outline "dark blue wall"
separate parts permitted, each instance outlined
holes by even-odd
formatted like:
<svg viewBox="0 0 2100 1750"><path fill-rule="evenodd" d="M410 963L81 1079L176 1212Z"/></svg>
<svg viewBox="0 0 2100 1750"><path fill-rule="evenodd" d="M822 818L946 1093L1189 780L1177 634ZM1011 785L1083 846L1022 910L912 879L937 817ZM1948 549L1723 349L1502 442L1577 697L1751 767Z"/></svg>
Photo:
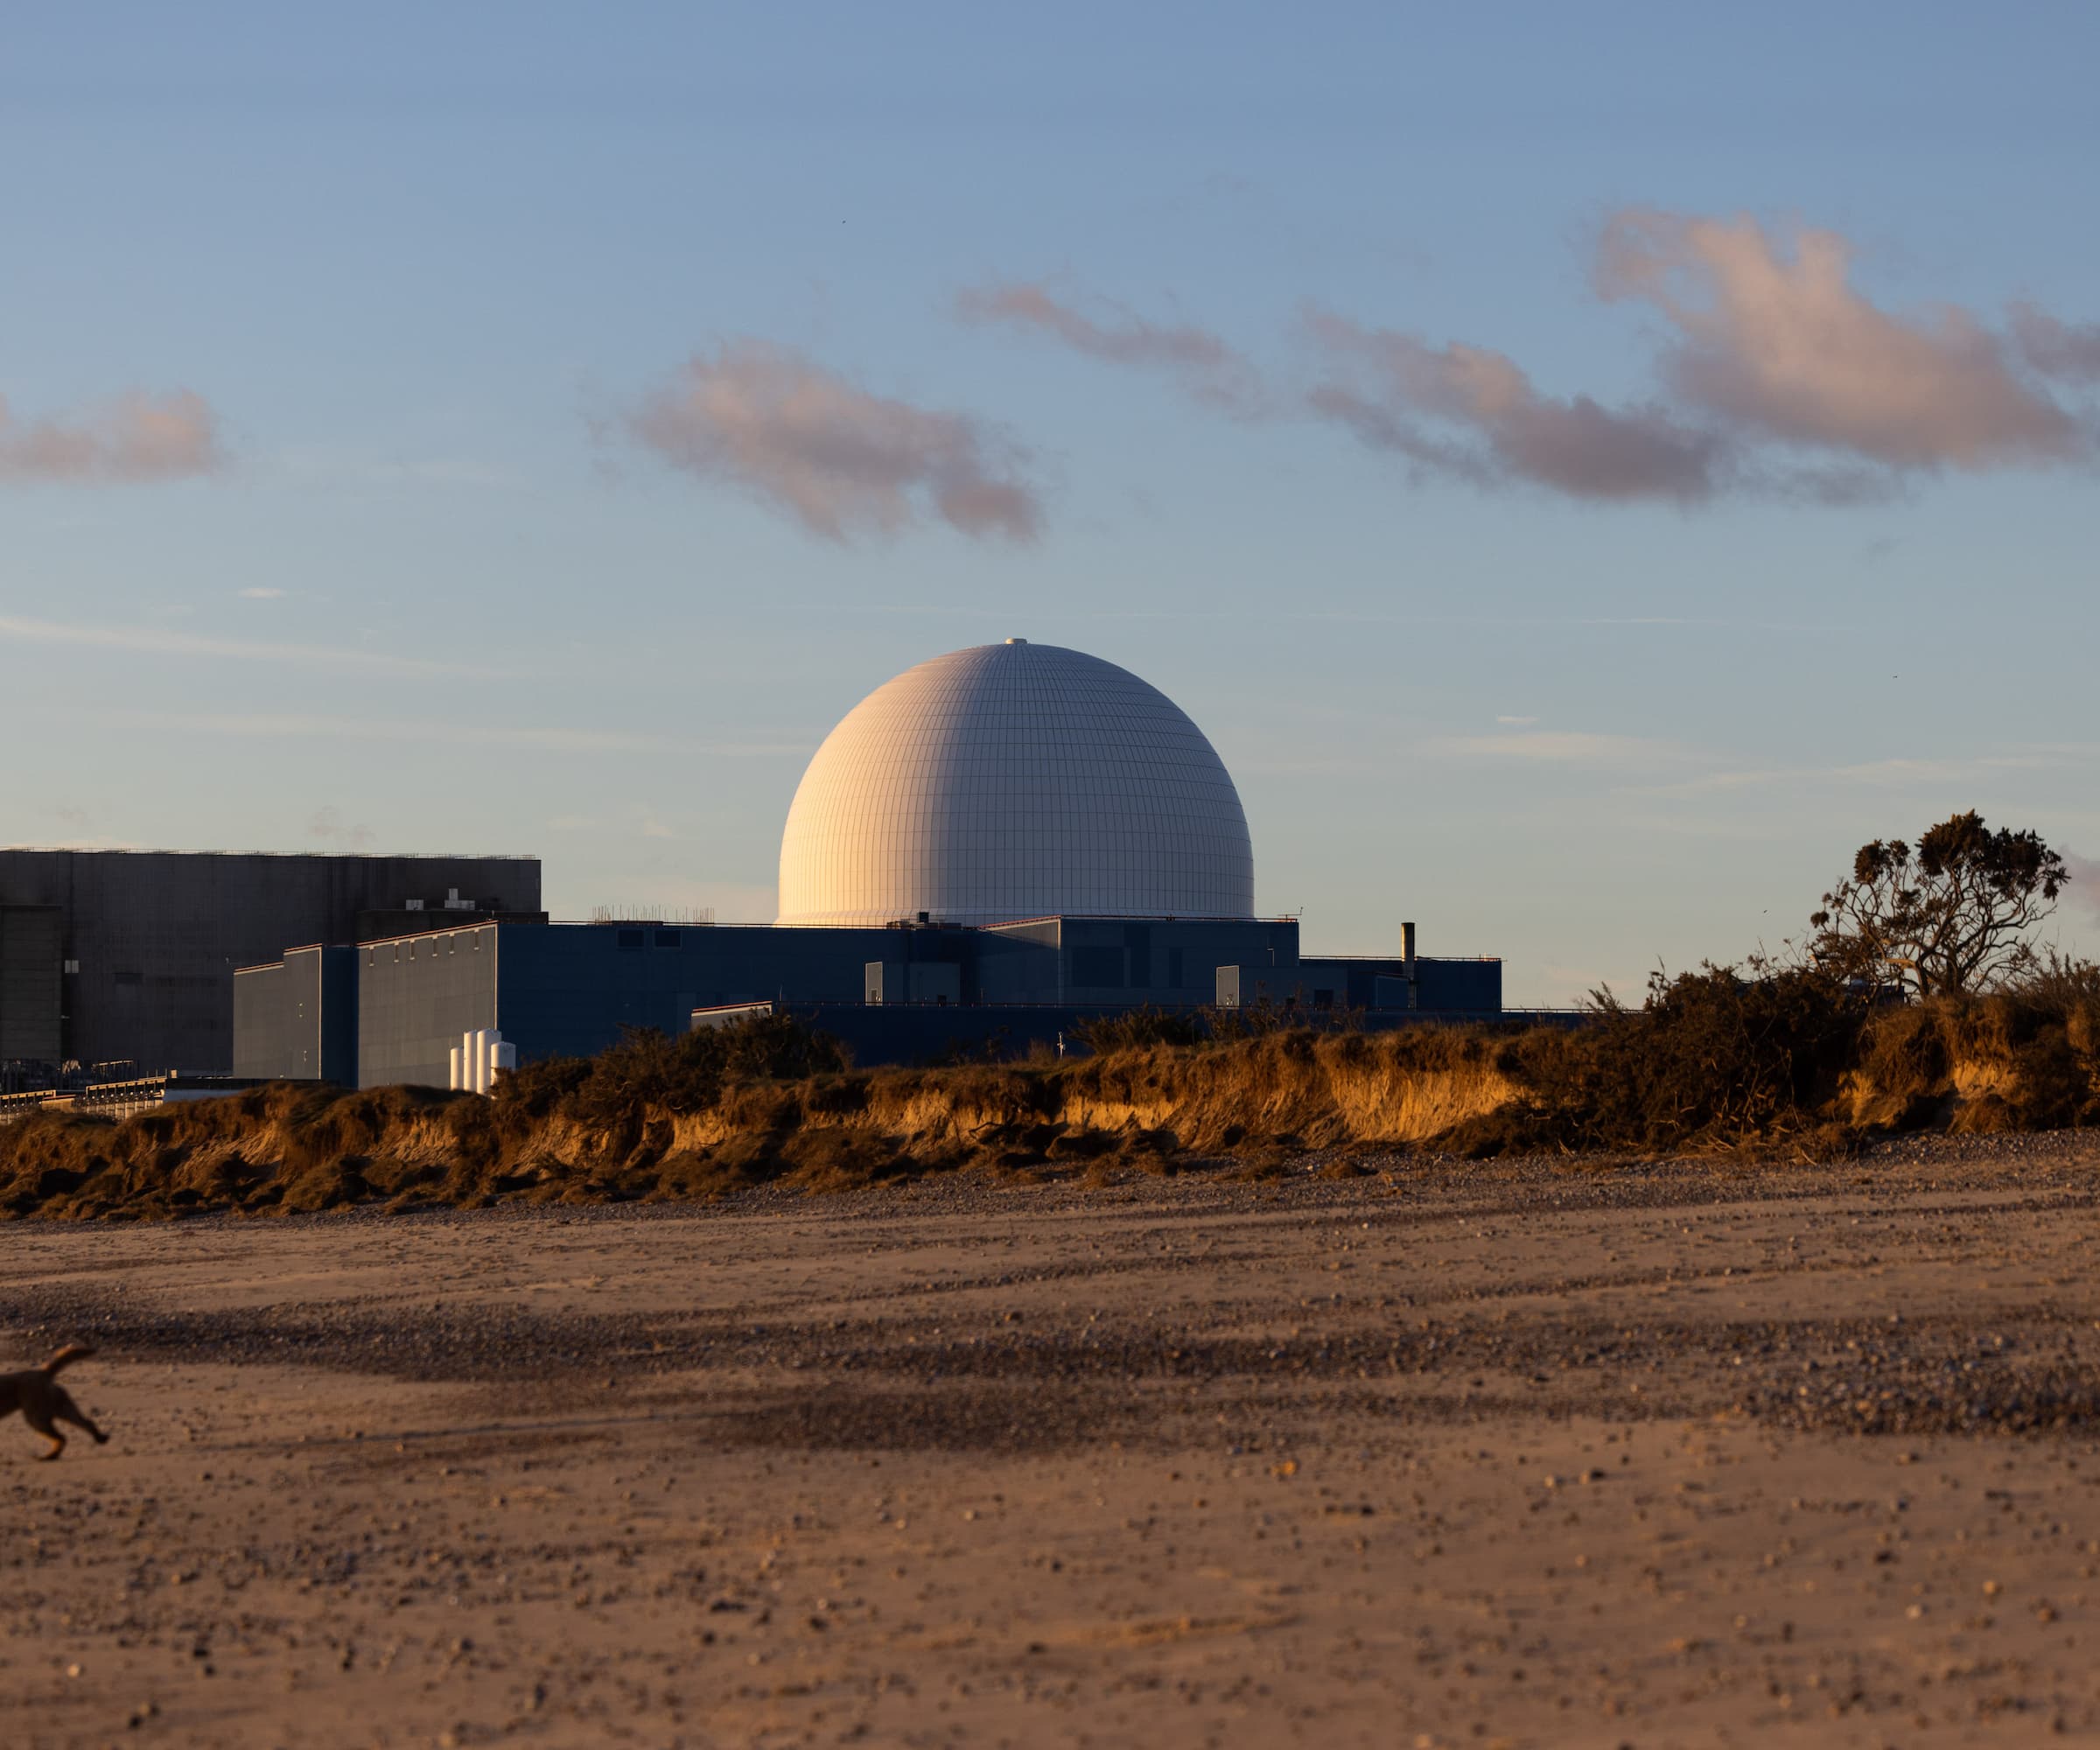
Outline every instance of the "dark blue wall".
<svg viewBox="0 0 2100 1750"><path fill-rule="evenodd" d="M598 1053L631 1026L683 1032L695 1009L760 1001L836 1006L839 1033L865 1062L914 1061L975 1050L1002 1036L1012 1055L1093 1014L1142 1004L1189 1008L1211 1004L1222 964L1294 972L1298 964L1297 921L1062 918L976 931L950 928L791 928L752 926L478 924L358 947L360 1084L445 1083L448 1051L468 1029L495 1026L523 1060ZM1482 1014L1500 1008L1500 962L1418 961L1419 1007L1424 1012ZM958 1004L863 1004L868 962L892 966L930 962L958 966ZM1398 961L1320 962L1351 982L1347 1007L1372 1009L1370 983Z"/></svg>
<svg viewBox="0 0 2100 1750"><path fill-rule="evenodd" d="M650 1027L675 1035L686 1030L695 1007L762 999L858 1001L866 962L899 956L900 941L919 933L870 929L641 925L501 927L496 1026L518 1046L521 1061L555 1055L590 1055L615 1041L623 1027Z"/></svg>
<svg viewBox="0 0 2100 1750"><path fill-rule="evenodd" d="M1438 959L1418 958L1418 1009L1430 1012L1480 1013L1499 1013L1502 1005L1502 962L1498 959Z"/></svg>
<svg viewBox="0 0 2100 1750"><path fill-rule="evenodd" d="M1298 928L1296 920L1253 920L1159 919L1142 920L1065 917L998 927L978 933L976 950L977 990L984 1002L1173 1006L1208 1005L1215 1000L1216 970L1220 966L1246 964L1289 970L1298 962Z"/></svg>
<svg viewBox="0 0 2100 1750"><path fill-rule="evenodd" d="M1499 958L1435 958L1420 956L1416 961L1415 1008L1425 1012L1488 1014L1502 1010L1502 967ZM1336 990L1336 1004L1363 1010L1381 1006L1381 979L1404 984L1408 963L1399 956L1307 956L1303 963L1306 984Z"/></svg>

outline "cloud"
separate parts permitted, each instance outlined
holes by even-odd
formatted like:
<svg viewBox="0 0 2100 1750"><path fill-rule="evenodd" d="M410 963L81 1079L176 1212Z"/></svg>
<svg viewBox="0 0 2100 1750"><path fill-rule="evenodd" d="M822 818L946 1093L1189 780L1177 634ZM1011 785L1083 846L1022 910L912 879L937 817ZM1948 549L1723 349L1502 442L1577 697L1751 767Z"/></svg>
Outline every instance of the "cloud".
<svg viewBox="0 0 2100 1750"><path fill-rule="evenodd" d="M1893 469L1985 469L2065 461L2084 455L2090 443L2069 413L2015 371L2006 342L1970 312L1948 305L1905 318L1882 311L1848 284L1852 247L1836 232L1801 228L1783 248L1753 219L1726 220L1634 208L1614 214L1603 228L1594 265L1594 286L1606 300L1640 299L1655 307L1676 332L1659 360L1663 377L1681 399L1738 434L1828 452Z"/></svg>
<svg viewBox="0 0 2100 1750"><path fill-rule="evenodd" d="M1464 340L1436 341L1403 328L1373 326L1314 305L1305 324L1321 365L1301 404L1372 448L1402 458L1413 472L1494 489L1529 485L1581 500L1700 502L1727 495L1760 495L1847 506L1896 497L1920 474L2091 465L2100 444L2090 411L2058 399L2061 388L2100 385L2100 325L2069 325L2031 304L2016 304L2003 324L1949 304L1899 313L1880 308L1851 283L1852 245L1836 232L1802 228L1778 233L1749 218L1719 219L1629 207L1601 226L1592 264L1592 286L1603 301L1644 303L1663 318L1652 356L1652 387L1613 398L1548 393L1508 354ZM1143 348L1158 331L1088 326L1067 337L1084 349ZM1062 330L1075 318L1054 304L1032 318Z"/></svg>
<svg viewBox="0 0 2100 1750"><path fill-rule="evenodd" d="M360 743L381 741L415 745L436 751L463 746L556 753L595 754L663 752L710 759L773 759L806 762L816 745L811 740L703 741L614 729L407 718L391 713L365 717L302 713L252 713L152 710L103 707L59 708L66 719L99 726L265 740L334 739Z"/></svg>
<svg viewBox="0 0 2100 1750"><path fill-rule="evenodd" d="M2100 384L2100 324L2068 325L2031 304L2022 302L2012 307L2012 332L2019 349L2032 369L2045 376L2074 384Z"/></svg>
<svg viewBox="0 0 2100 1750"><path fill-rule="evenodd" d="M237 593L242 598L254 600L271 600L284 598L287 592L281 588L269 587L250 587L240 590Z"/></svg>
<svg viewBox="0 0 2100 1750"><path fill-rule="evenodd" d="M1542 396L1516 363L1502 354L1461 344L1436 347L1396 331L1369 329L1317 308L1307 317L1311 334L1350 375L1313 388L1307 400L1316 412L1346 425L1371 447L1398 452L1422 466L1480 484L1520 480L1543 485L1576 497L1613 500L1650 498L1697 500L1713 493L1722 443L1713 434L1684 424L1659 405L1611 410L1585 395L1564 400Z"/></svg>
<svg viewBox="0 0 2100 1750"><path fill-rule="evenodd" d="M0 481L18 483L129 484L175 480L212 472L224 464L214 412L200 396L179 389L158 396L135 391L77 415L24 424L16 419L4 397L0 397Z"/></svg>
<svg viewBox="0 0 2100 1750"><path fill-rule="evenodd" d="M1610 215L1599 230L1590 266L1593 291L1606 304L1640 304L1657 314L1646 382L1611 396L1543 389L1516 358L1471 340L1436 339L1311 306L1304 321L1318 367L1296 392L1267 387L1240 350L1216 332L1185 322L1156 322L1110 300L1069 295L1040 281L1000 281L961 291L955 306L962 319L1040 333L1091 360L1161 374L1196 401L1236 418L1275 418L1309 412L1424 474L1491 489L1530 486L1582 501L1699 503L1740 494L1848 506L1888 500L1931 473L2091 466L2100 449L2092 409L2058 398L2065 390L2100 384L2100 324L2068 325L2032 304L2015 304L2002 322L1951 304L1886 310L1852 283L1853 245L1836 231L1630 207Z"/></svg>
<svg viewBox="0 0 2100 1750"><path fill-rule="evenodd" d="M118 623L88 625L0 615L0 645L10 641L123 650L159 656L256 662L410 677L498 677L495 671L360 648L244 640L180 632L164 626Z"/></svg>
<svg viewBox="0 0 2100 1750"><path fill-rule="evenodd" d="M1029 541L1040 532L1043 508L1025 475L1026 454L970 415L925 409L870 393L790 350L747 338L725 343L712 356L695 355L678 376L629 415L630 432L669 464L704 480L732 483L792 515L811 532L842 543L864 535L892 535L933 514L967 536Z"/></svg>
<svg viewBox="0 0 2100 1750"><path fill-rule="evenodd" d="M1779 788L1797 791L1810 786L1859 788L1882 791L1908 788L1942 792L1992 780L2007 773L2088 766L2092 760L2090 749L2041 746L2000 753L1956 758L1891 758L1834 765L1765 767L1730 766L1680 780L1639 787L1638 794L1659 797L1687 798L1705 794Z"/></svg>
<svg viewBox="0 0 2100 1750"><path fill-rule="evenodd" d="M1534 727L1540 720L1536 716L1507 715L1498 715L1494 720L1498 724L1522 728Z"/></svg>
<svg viewBox="0 0 2100 1750"><path fill-rule="evenodd" d="M1156 325L1116 304L1097 303L1098 314L1091 314L1057 297L1040 283L1008 282L962 291L956 299L956 312L965 321L1003 324L1046 334L1083 354L1103 362L1166 372L1197 401L1247 417L1263 410L1267 399L1256 370L1235 348L1213 332L1187 324Z"/></svg>
<svg viewBox="0 0 2100 1750"><path fill-rule="evenodd" d="M2076 907L2100 919L2100 861L2067 853L2063 858L2071 880L2064 891L2067 900Z"/></svg>
<svg viewBox="0 0 2100 1750"><path fill-rule="evenodd" d="M1431 752L1469 757L1490 757L1562 764L1644 763L1684 758L1684 751L1671 743L1642 738L1573 732L1526 731L1520 732L1476 737L1441 738L1430 744Z"/></svg>
<svg viewBox="0 0 2100 1750"><path fill-rule="evenodd" d="M334 844L340 850L355 851L370 844L374 836L370 828L362 824L344 826L339 809L329 804L317 811L308 823L308 836Z"/></svg>
<svg viewBox="0 0 2100 1750"><path fill-rule="evenodd" d="M250 714L99 710L87 714L98 724L276 741L290 739L340 739L357 742L386 741L419 745L437 752L460 746L600 754L656 751L667 744L656 736L596 729L406 719L392 716L363 718L294 713Z"/></svg>

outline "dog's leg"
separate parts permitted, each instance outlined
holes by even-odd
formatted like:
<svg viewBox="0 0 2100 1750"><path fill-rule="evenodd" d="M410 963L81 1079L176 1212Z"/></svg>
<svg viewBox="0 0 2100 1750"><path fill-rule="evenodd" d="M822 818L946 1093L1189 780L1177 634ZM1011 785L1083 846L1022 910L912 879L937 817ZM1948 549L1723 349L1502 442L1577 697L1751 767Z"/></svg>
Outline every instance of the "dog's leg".
<svg viewBox="0 0 2100 1750"><path fill-rule="evenodd" d="M65 1422L90 1434L98 1445L107 1444L108 1437L88 1417L80 1410L77 1404L63 1389L54 1389L52 1410L55 1420Z"/></svg>
<svg viewBox="0 0 2100 1750"><path fill-rule="evenodd" d="M22 1407L23 1417L32 1431L43 1436L52 1443L50 1451L38 1456L40 1462L56 1460L63 1451L66 1443L64 1436L59 1433L45 1407L38 1404L24 1404Z"/></svg>

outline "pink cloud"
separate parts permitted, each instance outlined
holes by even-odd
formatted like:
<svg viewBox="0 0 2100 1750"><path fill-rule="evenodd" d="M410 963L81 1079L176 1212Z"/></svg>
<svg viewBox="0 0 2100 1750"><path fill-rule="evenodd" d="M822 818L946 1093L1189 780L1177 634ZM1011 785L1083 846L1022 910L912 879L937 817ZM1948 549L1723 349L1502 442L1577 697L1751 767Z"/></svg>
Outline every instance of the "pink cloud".
<svg viewBox="0 0 2100 1750"><path fill-rule="evenodd" d="M1083 354L1106 362L1163 370L1175 376L1191 396L1228 411L1249 415L1259 410L1265 398L1256 372L1239 353L1214 332L1187 324L1158 325L1111 304L1090 314L1037 283L1009 282L963 291L956 300L957 313L969 322L1004 324L1046 333Z"/></svg>
<svg viewBox="0 0 2100 1750"><path fill-rule="evenodd" d="M158 396L132 392L78 415L24 424L17 421L4 397L0 397L0 481L92 484L146 483L178 480L208 473L224 464L214 412L201 396L187 390Z"/></svg>
<svg viewBox="0 0 2100 1750"><path fill-rule="evenodd" d="M1855 505L1901 494L1920 473L2089 467L2100 457L2100 421L2066 393L2100 383L2100 324L2073 325L2024 303L1999 321L1949 304L1900 312L1880 306L1852 282L1852 245L1836 232L1629 207L1609 217L1600 232L1591 270L1603 300L1643 304L1659 315L1649 382L1610 396L1543 390L1518 360L1491 348L1312 311L1306 324L1320 362L1307 388L1272 392L1241 351L1216 332L1188 323L1153 321L1111 301L1065 295L1044 283L1010 280L962 291L956 306L963 320L1040 333L1092 360L1162 374L1195 400L1239 419L1274 419L1307 410L1414 469L1489 488L1527 485L1585 500L1698 503L1726 494Z"/></svg>
<svg viewBox="0 0 2100 1750"><path fill-rule="evenodd" d="M2090 443L2071 415L2014 369L2006 340L1969 312L1950 305L1901 317L1879 308L1849 284L1851 245L1835 232L1802 228L1782 248L1753 219L1725 220L1638 209L1618 213L1603 228L1593 276L1606 299L1642 299L1657 310L1676 332L1660 360L1665 380L1684 401L1740 433L1787 444L1812 446L1896 469L1985 469L2061 462L2085 456Z"/></svg>
<svg viewBox="0 0 2100 1750"><path fill-rule="evenodd" d="M1313 311L1308 329L1338 368L1337 377L1314 388L1307 399L1315 412L1345 425L1367 444L1404 454L1420 466L1484 485L1513 481L1533 482L1580 499L1700 500L1714 493L1724 447L1716 435L1683 422L1660 405L1610 408L1585 395L1562 399L1540 394L1517 364L1501 353L1460 344L1435 347L1401 332L1366 328L1331 312Z"/></svg>
<svg viewBox="0 0 2100 1750"><path fill-rule="evenodd" d="M675 381L630 415L630 430L669 464L703 479L731 482L786 511L812 532L841 542L867 533L893 534L932 514L966 535L1031 541L1040 530L1043 508L1024 474L1026 454L970 415L925 409L871 393L790 350L746 338L691 360Z"/></svg>

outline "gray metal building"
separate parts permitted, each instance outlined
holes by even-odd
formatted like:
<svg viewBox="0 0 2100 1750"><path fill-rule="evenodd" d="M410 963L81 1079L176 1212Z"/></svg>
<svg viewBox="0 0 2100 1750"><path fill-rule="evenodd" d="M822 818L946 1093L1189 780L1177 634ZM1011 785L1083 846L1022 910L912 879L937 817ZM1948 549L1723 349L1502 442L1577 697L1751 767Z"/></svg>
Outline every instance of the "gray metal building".
<svg viewBox="0 0 2100 1750"><path fill-rule="evenodd" d="M131 1061L148 1070L230 1071L234 1067L234 969L280 957L291 944L347 944L433 913L541 914L541 868L536 858L406 857L0 849L0 1060Z"/></svg>
<svg viewBox="0 0 2100 1750"><path fill-rule="evenodd" d="M234 1075L242 1079L321 1081L342 1086L356 1086L358 1034L358 948L349 946L314 946L289 950L280 962L236 970L234 977Z"/></svg>

